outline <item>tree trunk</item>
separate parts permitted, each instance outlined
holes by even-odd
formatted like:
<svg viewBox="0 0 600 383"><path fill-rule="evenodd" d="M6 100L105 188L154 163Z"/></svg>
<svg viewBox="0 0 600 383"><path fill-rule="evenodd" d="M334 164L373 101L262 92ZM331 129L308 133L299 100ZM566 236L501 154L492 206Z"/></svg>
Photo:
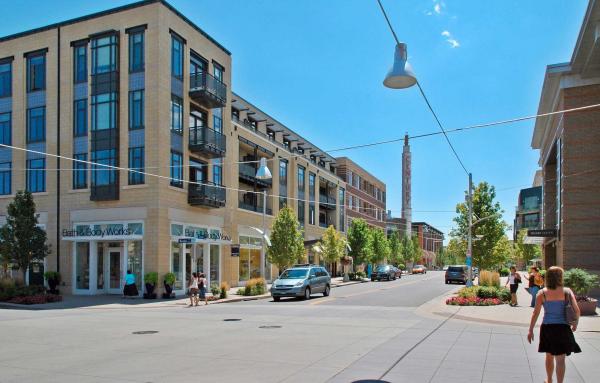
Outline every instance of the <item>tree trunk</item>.
<svg viewBox="0 0 600 383"><path fill-rule="evenodd" d="M22 268L23 280L23 284L25 285L29 285L29 283L28 283L26 278L27 274L27 268Z"/></svg>

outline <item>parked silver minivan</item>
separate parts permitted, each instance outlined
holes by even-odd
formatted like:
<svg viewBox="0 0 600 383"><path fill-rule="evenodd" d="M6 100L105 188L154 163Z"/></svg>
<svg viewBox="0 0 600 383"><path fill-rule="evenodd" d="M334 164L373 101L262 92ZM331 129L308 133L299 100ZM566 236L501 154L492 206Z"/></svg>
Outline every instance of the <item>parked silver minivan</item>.
<svg viewBox="0 0 600 383"><path fill-rule="evenodd" d="M271 292L274 301L279 301L281 297L302 297L305 299L310 299L311 294L317 293L321 293L325 296L329 296L331 288L331 278L326 269L318 265L304 264L299 264L287 269L272 283Z"/></svg>

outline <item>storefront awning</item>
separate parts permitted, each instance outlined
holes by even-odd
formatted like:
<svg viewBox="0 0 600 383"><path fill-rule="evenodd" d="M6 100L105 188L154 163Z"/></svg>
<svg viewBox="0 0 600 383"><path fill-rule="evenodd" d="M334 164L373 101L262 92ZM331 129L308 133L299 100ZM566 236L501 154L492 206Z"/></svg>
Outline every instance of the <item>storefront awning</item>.
<svg viewBox="0 0 600 383"><path fill-rule="evenodd" d="M542 245L544 242L545 237L534 237L528 236L526 235L523 240L524 245L525 244L536 245Z"/></svg>

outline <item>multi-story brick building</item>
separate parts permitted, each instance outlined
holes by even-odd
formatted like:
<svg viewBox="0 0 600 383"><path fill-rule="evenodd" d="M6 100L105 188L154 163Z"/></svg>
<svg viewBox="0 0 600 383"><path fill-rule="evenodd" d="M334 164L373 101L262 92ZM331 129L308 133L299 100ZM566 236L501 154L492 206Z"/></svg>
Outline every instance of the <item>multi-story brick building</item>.
<svg viewBox="0 0 600 383"><path fill-rule="evenodd" d="M428 267L430 267L436 263L436 256L438 252L443 246L444 235L443 232L437 229L431 225L425 222L412 222L412 235L418 237L419 245L422 250L422 263Z"/></svg>
<svg viewBox="0 0 600 383"><path fill-rule="evenodd" d="M176 291L183 294L188 276L193 270L206 273L210 282L226 281L234 286L260 274L270 280L272 268L265 261L260 234L254 228L263 227L262 192L267 191L266 227L270 227L273 215L285 204L296 209L307 240L317 239L329 223L344 231L345 183L335 175L335 159L231 91L231 53L169 4L160 0L148 0L0 38L0 142L14 148L0 148L0 226L5 221L6 207L18 189L31 190L53 251L43 264L31 270L59 270L67 290L77 294L120 293L124 273L129 268L136 274L141 293L141 275L151 271L176 273ZM271 181L258 180L254 174L260 157L266 157L273 176ZM230 250L233 244L240 246L239 254Z"/></svg>
<svg viewBox="0 0 600 383"><path fill-rule="evenodd" d="M539 163L543 176L542 228L550 231L542 244L544 267L559 265L565 267L579 267L600 273L600 257L597 250L600 239L600 194L597 186L600 182L600 173L598 167L600 163L600 109L596 108L569 113L559 114L537 118L532 140L532 147L540 151ZM590 0L571 60L567 63L551 65L547 67L538 110L539 114L592 105L600 103L600 41L598 37L600 14L600 2Z"/></svg>
<svg viewBox="0 0 600 383"><path fill-rule="evenodd" d="M338 174L347 184L347 193L346 201L348 222L348 226L352 219L359 218L363 219L372 226L386 230L386 185L366 170L347 157L340 157L336 159Z"/></svg>

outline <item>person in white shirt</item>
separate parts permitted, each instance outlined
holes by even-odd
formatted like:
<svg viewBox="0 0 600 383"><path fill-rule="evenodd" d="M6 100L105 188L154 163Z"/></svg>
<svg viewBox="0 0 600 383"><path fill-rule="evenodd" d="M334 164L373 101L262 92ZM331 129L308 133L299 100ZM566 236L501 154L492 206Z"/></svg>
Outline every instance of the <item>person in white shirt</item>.
<svg viewBox="0 0 600 383"><path fill-rule="evenodd" d="M198 281L199 279L195 271L192 274L192 278L190 279L189 288L190 307L194 306L194 303L197 307L199 302L198 295L199 290L198 285Z"/></svg>

